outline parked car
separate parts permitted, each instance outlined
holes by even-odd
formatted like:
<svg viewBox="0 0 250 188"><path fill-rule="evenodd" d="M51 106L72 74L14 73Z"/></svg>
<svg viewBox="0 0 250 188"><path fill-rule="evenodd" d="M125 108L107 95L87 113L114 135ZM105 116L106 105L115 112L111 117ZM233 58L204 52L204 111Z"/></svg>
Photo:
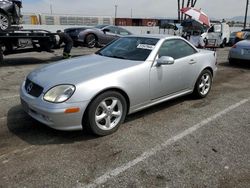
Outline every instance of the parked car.
<svg viewBox="0 0 250 188"><path fill-rule="evenodd" d="M21 13L22 1L20 0L1 0L0 3L0 31L4 31L8 29L9 29L12 24L19 24L21 17Z"/></svg>
<svg viewBox="0 0 250 188"><path fill-rule="evenodd" d="M250 32L246 31L239 31L231 33L229 41L229 46L232 46L238 42L247 38L250 33Z"/></svg>
<svg viewBox="0 0 250 188"><path fill-rule="evenodd" d="M131 35L132 33L125 29L117 26L109 25L98 25L93 28L89 28L84 30L79 33L77 42L79 43L90 48L96 47L103 46L107 44L113 40L123 36Z"/></svg>
<svg viewBox="0 0 250 188"><path fill-rule="evenodd" d="M216 53L213 51L199 50L190 43L181 37L161 35L157 36L151 35L133 36L122 37L114 41L94 54L62 61L39 68L31 72L23 83L20 90L21 102L25 111L32 117L54 129L63 130L79 130L86 126L90 128L96 135L107 135L116 131L127 115L168 100L185 95L193 93L193 95L199 98L203 98L207 96L211 89L213 78L216 72Z"/></svg>
<svg viewBox="0 0 250 188"><path fill-rule="evenodd" d="M216 40L216 46L225 47L225 45L229 42L230 34L230 30L229 25L223 22L224 23L217 23L212 25L208 30L208 31L202 34L203 39L206 41L212 40Z"/></svg>
<svg viewBox="0 0 250 188"><path fill-rule="evenodd" d="M250 28L244 28L246 29L242 29L242 31L246 31L250 32Z"/></svg>
<svg viewBox="0 0 250 188"><path fill-rule="evenodd" d="M248 33L245 40L243 40L237 43L230 49L228 59L229 59L229 63L232 64L236 63L238 61L245 61L243 60L250 62L250 34Z"/></svg>

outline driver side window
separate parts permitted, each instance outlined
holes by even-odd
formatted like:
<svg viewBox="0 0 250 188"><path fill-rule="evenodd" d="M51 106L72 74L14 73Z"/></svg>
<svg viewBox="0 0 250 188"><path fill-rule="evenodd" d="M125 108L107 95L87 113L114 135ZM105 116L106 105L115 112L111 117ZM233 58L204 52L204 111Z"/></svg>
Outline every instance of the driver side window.
<svg viewBox="0 0 250 188"><path fill-rule="evenodd" d="M159 50L158 55L159 59L162 56L168 56L173 58L176 59L182 58L196 53L197 51L187 43L184 41L180 39L173 39L169 40L166 40L162 45Z"/></svg>
<svg viewBox="0 0 250 188"><path fill-rule="evenodd" d="M116 27L111 26L106 29L109 29L109 32L114 34L118 34L118 31Z"/></svg>

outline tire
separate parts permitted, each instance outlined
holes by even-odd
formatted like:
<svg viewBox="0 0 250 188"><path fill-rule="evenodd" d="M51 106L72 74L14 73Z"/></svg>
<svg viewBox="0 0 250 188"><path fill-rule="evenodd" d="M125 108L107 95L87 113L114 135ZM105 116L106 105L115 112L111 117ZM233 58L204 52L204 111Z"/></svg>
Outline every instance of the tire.
<svg viewBox="0 0 250 188"><path fill-rule="evenodd" d="M196 82L195 87L193 93L193 95L197 98L205 98L209 93L211 89L212 83L212 73L208 70L206 69L202 71Z"/></svg>
<svg viewBox="0 0 250 188"><path fill-rule="evenodd" d="M125 98L120 93L113 91L110 91L103 93L96 97L91 103L88 109L87 114L87 124L89 129L95 134L99 136L105 136L113 133L118 130L119 126L123 123L127 112L127 104Z"/></svg>
<svg viewBox="0 0 250 188"><path fill-rule="evenodd" d="M235 61L236 63L235 59L229 58L229 64L231 65L235 65Z"/></svg>
<svg viewBox="0 0 250 188"><path fill-rule="evenodd" d="M5 30L9 29L10 25L11 25L10 20L10 18L5 14L1 12L0 13L0 31L7 31Z"/></svg>
<svg viewBox="0 0 250 188"><path fill-rule="evenodd" d="M0 66L3 62L4 58L2 47L0 50Z"/></svg>
<svg viewBox="0 0 250 188"><path fill-rule="evenodd" d="M93 34L88 34L85 39L85 43L88 48L95 48L93 47L97 46L97 39L95 35Z"/></svg>

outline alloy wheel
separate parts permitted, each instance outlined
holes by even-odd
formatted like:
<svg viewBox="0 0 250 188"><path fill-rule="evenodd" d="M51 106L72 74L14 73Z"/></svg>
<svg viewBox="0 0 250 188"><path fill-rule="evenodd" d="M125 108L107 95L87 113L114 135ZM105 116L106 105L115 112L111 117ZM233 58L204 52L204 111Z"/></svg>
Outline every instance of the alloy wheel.
<svg viewBox="0 0 250 188"><path fill-rule="evenodd" d="M204 73L201 77L199 86L199 90L200 94L204 96L209 92L211 85L211 78L209 74L208 73Z"/></svg>
<svg viewBox="0 0 250 188"><path fill-rule="evenodd" d="M110 98L106 98L103 100L101 102L97 107L95 114L95 121L96 125L102 130L106 130L105 131L111 130L118 125L122 117L123 113L123 109L121 101L118 98L114 97L108 97Z"/></svg>
<svg viewBox="0 0 250 188"><path fill-rule="evenodd" d="M0 29L3 31L7 29L8 29L9 25L9 20L7 16L1 13L0 14Z"/></svg>

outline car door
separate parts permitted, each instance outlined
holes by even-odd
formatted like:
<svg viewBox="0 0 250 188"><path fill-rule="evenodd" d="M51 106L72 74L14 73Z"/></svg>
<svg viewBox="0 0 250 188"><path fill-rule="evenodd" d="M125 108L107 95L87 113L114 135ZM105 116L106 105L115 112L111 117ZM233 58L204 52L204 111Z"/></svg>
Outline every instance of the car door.
<svg viewBox="0 0 250 188"><path fill-rule="evenodd" d="M191 90L193 81L197 75L194 70L197 64L197 50L185 41L181 39L172 39L164 41L158 52L158 56L155 61L162 56L167 56L175 58L174 64L165 65L157 66L156 61L151 69L150 74L150 84L151 100L174 94L180 92Z"/></svg>
<svg viewBox="0 0 250 188"><path fill-rule="evenodd" d="M217 40L216 41L216 45L218 46L223 42L222 37L222 25L220 24L216 24L214 25L208 30L207 37L208 41L210 39L214 40L213 39Z"/></svg>
<svg viewBox="0 0 250 188"><path fill-rule="evenodd" d="M117 27L111 26L106 27L104 28L109 30L105 32L104 35L105 39L104 37L104 44L106 44L110 42L119 37L119 31Z"/></svg>

